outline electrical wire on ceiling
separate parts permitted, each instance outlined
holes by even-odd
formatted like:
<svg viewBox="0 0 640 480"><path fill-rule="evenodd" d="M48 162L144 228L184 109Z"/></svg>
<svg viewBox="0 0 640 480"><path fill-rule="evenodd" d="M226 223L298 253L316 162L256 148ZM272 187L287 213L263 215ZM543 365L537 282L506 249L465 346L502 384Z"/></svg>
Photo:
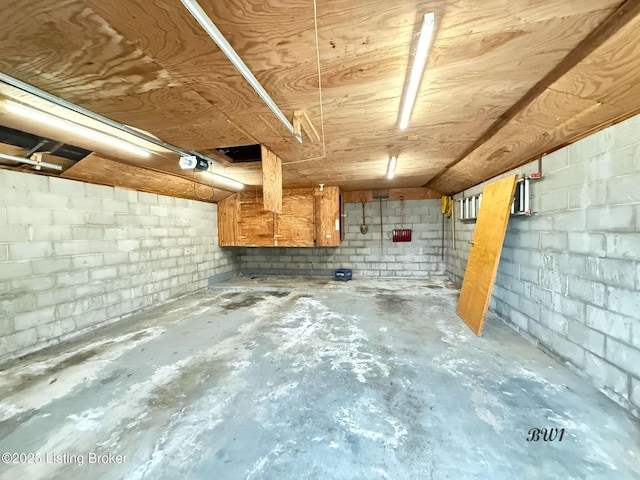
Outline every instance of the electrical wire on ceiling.
<svg viewBox="0 0 640 480"><path fill-rule="evenodd" d="M206 185L200 182L201 181L196 181L196 171L194 168L192 179L193 181L194 195L201 200L208 201L213 200L213 199L215 195L215 189L213 185L213 181L211 185ZM212 188L211 189L211 194L208 198L202 196L198 193L197 188L198 184L199 185ZM210 170L206 170L207 172Z"/></svg>
<svg viewBox="0 0 640 480"><path fill-rule="evenodd" d="M323 153L321 156L289 162L283 163L283 165L289 165L322 159L326 157L325 128L323 105L322 80L321 77L320 51L319 44L318 21L317 14L317 1L315 0L313 2L315 35L317 59L318 83L320 115L321 126L322 144Z"/></svg>

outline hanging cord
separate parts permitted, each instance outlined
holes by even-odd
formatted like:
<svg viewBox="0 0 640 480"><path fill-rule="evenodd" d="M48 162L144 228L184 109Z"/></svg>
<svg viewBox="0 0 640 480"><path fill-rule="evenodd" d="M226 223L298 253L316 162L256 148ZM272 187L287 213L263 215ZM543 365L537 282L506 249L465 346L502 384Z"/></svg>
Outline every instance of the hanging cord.
<svg viewBox="0 0 640 480"><path fill-rule="evenodd" d="M404 196L400 196L401 206L401 228L404 228Z"/></svg>
<svg viewBox="0 0 640 480"><path fill-rule="evenodd" d="M214 185L206 185L199 182L196 182L196 171L194 168L193 173L193 182L194 194L198 199L206 201L209 201L213 199L215 195L215 190L213 186ZM208 198L200 195L197 190L197 185L200 185L211 188L211 194Z"/></svg>
<svg viewBox="0 0 640 480"><path fill-rule="evenodd" d="M443 215L447 217L450 217L452 213L453 209L453 199L449 196L442 196L441 199L441 210Z"/></svg>

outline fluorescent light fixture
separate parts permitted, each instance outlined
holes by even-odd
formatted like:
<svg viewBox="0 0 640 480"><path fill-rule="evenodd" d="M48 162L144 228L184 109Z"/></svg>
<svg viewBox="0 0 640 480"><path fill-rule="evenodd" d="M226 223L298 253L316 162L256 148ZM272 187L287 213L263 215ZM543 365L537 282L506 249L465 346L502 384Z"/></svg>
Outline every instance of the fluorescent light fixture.
<svg viewBox="0 0 640 480"><path fill-rule="evenodd" d="M396 156L392 156L389 160L387 170L387 178L389 179L393 179L394 177L397 162L397 158Z"/></svg>
<svg viewBox="0 0 640 480"><path fill-rule="evenodd" d="M36 161L29 159L11 155L0 153L0 158L11 161L47 168L60 171L63 170L61 166L45 162Z"/></svg>
<svg viewBox="0 0 640 480"><path fill-rule="evenodd" d="M238 181L213 173L209 171L202 171L201 173L207 178L211 180L213 186L221 188L226 190L237 191L243 190L245 185Z"/></svg>
<svg viewBox="0 0 640 480"><path fill-rule="evenodd" d="M7 99L4 103L6 110L11 113L39 123L47 125L73 133L84 137L91 141L95 141L127 153L145 157L150 157L150 152L143 148L123 140L96 130L42 111Z"/></svg>
<svg viewBox="0 0 640 480"><path fill-rule="evenodd" d="M265 103L298 141L302 144L302 137L296 133L292 124L279 108L253 74L202 8L196 0L181 0L182 3L216 44L227 57L239 72L249 83Z"/></svg>
<svg viewBox="0 0 640 480"><path fill-rule="evenodd" d="M424 69L427 61L430 48L432 43L435 21L435 16L433 12L428 12L424 16L416 50L411 68L409 81L406 88L404 95L401 101L401 105L398 125L400 130L407 129L417 96Z"/></svg>

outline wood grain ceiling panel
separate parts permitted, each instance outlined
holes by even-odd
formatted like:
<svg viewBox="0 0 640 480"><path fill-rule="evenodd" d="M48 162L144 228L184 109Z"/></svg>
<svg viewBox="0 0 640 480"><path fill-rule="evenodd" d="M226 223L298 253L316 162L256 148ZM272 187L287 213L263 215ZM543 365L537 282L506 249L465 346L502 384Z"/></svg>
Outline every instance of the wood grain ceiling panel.
<svg viewBox="0 0 640 480"><path fill-rule="evenodd" d="M301 0L200 0L203 7L288 117L296 110L306 109L318 131L324 131L324 142L298 144L179 2L156 0L27 0L7 6L2 13L11 27L0 34L0 69L56 94L190 150L263 142L283 160L284 187L333 183L347 190L399 186L420 186L461 155L576 46L621 4L621 0L511 1L434 0L427 6L420 0L398 2L338 0L317 2L317 15L322 91L319 87L313 3ZM583 128L592 128L617 109L591 109L594 99L621 106L637 102L634 84L638 44L630 26L621 43L612 45L576 68L574 77L553 87L571 96L549 94L513 125L538 125L524 132L512 127L463 166L442 177L438 187L448 191L553 143L560 143ZM400 99L420 19L427 8L437 14L436 38L409 130L397 132L396 124ZM182 175L173 156L157 156L150 167ZM259 183L253 166L231 166L233 177ZM391 183L383 177L390 154L400 154L397 176ZM561 117L562 128L552 128L547 108L562 108L569 118ZM491 168L474 159L489 156L493 159Z"/></svg>
<svg viewBox="0 0 640 480"><path fill-rule="evenodd" d="M225 191L165 173L150 170L135 166L128 165L93 154L91 154L64 172L61 176L66 178L119 187L159 194L214 203L230 195L230 192Z"/></svg>
<svg viewBox="0 0 640 480"><path fill-rule="evenodd" d="M3 27L0 37L0 70L73 102L79 102L95 96L104 97L115 97L149 91L155 89L178 84L162 67L130 41L121 35L82 1L78 0L55 1L49 0L27 0L19 2L5 2L2 7Z"/></svg>

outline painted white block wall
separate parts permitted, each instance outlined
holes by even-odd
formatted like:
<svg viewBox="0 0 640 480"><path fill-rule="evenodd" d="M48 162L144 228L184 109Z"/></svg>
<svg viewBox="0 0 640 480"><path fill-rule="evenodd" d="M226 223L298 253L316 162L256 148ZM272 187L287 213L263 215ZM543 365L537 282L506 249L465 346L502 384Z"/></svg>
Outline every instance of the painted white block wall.
<svg viewBox="0 0 640 480"><path fill-rule="evenodd" d="M445 261L442 257L441 237L442 221L440 200L404 200L404 208L400 201L386 201L382 200L383 220L382 243L380 233L380 207L378 202L367 203L365 209L365 220L370 230L364 235L359 231L362 220L362 205L358 203L346 203L344 220L345 238L339 247L325 248L241 248L241 272L248 274L298 274L331 275L336 268L351 268L355 277L394 277L445 278ZM412 241L393 243L391 233L394 228L412 228Z"/></svg>
<svg viewBox="0 0 640 480"><path fill-rule="evenodd" d="M539 214L530 218L511 218L508 228L489 311L534 340L544 349L566 361L612 398L628 408L640 410L640 115L597 133L545 157L543 161L543 179L532 184L532 209ZM450 279L461 284L475 224L457 223L457 250L448 248L447 270ZM534 162L514 172L531 173L538 169ZM464 192L466 196L481 192L482 185Z"/></svg>
<svg viewBox="0 0 640 480"><path fill-rule="evenodd" d="M210 277L237 269L234 252L221 250L217 245L217 205L0 169L0 360L34 350L91 328L206 287Z"/></svg>

